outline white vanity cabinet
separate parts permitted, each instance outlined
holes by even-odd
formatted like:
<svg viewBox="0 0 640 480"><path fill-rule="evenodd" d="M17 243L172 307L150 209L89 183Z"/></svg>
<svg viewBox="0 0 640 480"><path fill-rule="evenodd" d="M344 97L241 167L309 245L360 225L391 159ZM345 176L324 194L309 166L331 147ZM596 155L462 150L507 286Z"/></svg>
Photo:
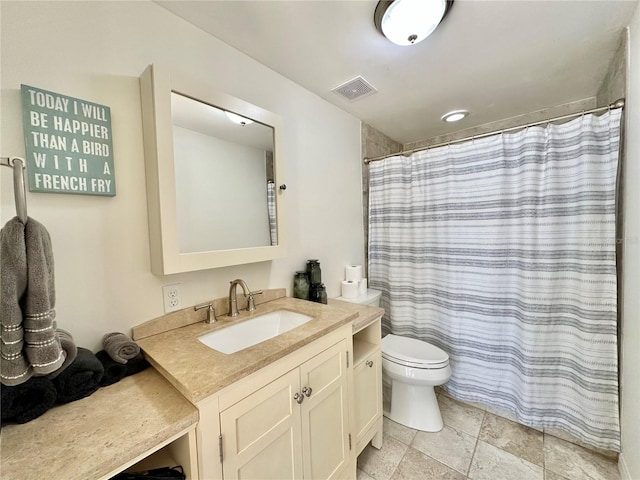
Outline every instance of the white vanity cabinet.
<svg viewBox="0 0 640 480"><path fill-rule="evenodd" d="M355 442L352 442L350 415L350 387L353 376L351 327L347 325L242 380L199 405L201 416L199 426L199 453L201 478L221 478L228 479L253 478L281 480L292 479L322 480L351 477L355 470Z"/></svg>
<svg viewBox="0 0 640 480"><path fill-rule="evenodd" d="M381 342L381 316L365 327L354 333L353 343L354 355L354 395L355 409L354 416L354 429L356 436L356 455L360 454L370 440L373 446L379 449L382 445L382 387Z"/></svg>

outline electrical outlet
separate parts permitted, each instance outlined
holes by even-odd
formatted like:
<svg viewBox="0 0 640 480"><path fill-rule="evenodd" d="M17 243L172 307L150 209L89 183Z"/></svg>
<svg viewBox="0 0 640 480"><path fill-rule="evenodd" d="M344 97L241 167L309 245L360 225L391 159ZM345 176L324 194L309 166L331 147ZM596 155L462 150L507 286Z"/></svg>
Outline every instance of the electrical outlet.
<svg viewBox="0 0 640 480"><path fill-rule="evenodd" d="M164 312L167 313L182 309L181 299L180 284L174 284L162 287L163 292Z"/></svg>

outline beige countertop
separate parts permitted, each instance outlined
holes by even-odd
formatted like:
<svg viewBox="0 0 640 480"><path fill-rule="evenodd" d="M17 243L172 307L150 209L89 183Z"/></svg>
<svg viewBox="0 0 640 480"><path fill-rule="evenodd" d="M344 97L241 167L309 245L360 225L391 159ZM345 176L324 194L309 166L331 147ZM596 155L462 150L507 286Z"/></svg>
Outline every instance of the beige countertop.
<svg viewBox="0 0 640 480"><path fill-rule="evenodd" d="M358 324L370 322L383 313L382 309L363 306L346 302L332 300L326 305L311 302L288 297L283 297L259 305L253 314L242 310L238 318L232 319L227 316L220 316L217 322L210 324L200 322L138 340L138 344L143 348L148 359L185 397L194 403L198 402L252 373L295 351L345 324L356 320ZM302 313L314 317L314 319L297 328L266 341L231 354L223 354L208 347L198 341L198 337L238 322L281 309Z"/></svg>
<svg viewBox="0 0 640 480"><path fill-rule="evenodd" d="M78 401L54 407L39 418L22 425L5 425L0 433L1 451L0 473L3 479L20 480L41 480L46 479L85 480L99 478L110 473L197 423L198 415L196 408L187 401L151 367L138 374L127 377L115 384L100 389L90 396Z"/></svg>
<svg viewBox="0 0 640 480"><path fill-rule="evenodd" d="M83 480L99 478L117 469L197 423L198 415L196 408L165 380L172 382L185 397L195 403L351 321L354 333L364 328L384 313L383 309L330 299L327 305L283 297L259 305L257 311L251 314L244 311L235 319L223 316L214 324L196 323L137 340L147 357L163 375L151 368L99 390L87 398L51 409L42 416L26 424L3 426L0 436L1 457L0 472L3 478L14 480L40 480L54 477L69 480ZM282 309L312 315L313 320L282 335L230 355L223 354L209 348L196 339L201 335L259 315Z"/></svg>
<svg viewBox="0 0 640 480"><path fill-rule="evenodd" d="M352 328L354 333L359 331L366 327L379 317L384 314L384 308L374 307L333 299L328 299L328 305L339 305L354 311L359 315L353 319Z"/></svg>

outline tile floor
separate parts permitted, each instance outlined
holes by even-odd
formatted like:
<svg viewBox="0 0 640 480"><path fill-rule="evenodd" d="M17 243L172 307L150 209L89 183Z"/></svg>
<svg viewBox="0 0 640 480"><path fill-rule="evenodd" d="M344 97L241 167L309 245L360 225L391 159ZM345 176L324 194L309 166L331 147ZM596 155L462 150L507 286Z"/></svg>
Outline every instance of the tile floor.
<svg viewBox="0 0 640 480"><path fill-rule="evenodd" d="M357 480L558 480L621 480L616 461L569 442L521 425L494 414L457 401L443 394L439 394L438 399L445 426L442 431L435 433L419 432L384 418L384 440L382 449L378 450L368 445L358 458Z"/></svg>

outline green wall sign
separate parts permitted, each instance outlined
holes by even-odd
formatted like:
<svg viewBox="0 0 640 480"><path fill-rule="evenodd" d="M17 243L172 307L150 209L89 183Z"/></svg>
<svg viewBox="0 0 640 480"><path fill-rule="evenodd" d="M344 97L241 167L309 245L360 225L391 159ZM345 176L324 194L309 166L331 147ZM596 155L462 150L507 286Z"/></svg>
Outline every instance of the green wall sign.
<svg viewBox="0 0 640 480"><path fill-rule="evenodd" d="M113 149L110 108L105 106L25 85L21 85L24 129L29 190L33 192L63 193L112 196L116 195L113 155Z"/></svg>

